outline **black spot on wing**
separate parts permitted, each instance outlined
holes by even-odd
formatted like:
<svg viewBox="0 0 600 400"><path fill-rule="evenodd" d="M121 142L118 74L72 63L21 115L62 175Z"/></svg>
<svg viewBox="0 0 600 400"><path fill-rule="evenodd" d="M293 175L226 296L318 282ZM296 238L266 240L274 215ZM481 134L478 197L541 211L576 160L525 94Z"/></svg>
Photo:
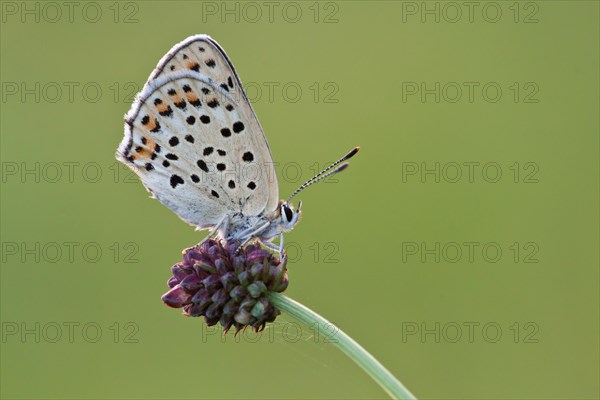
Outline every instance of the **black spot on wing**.
<svg viewBox="0 0 600 400"><path fill-rule="evenodd" d="M233 130L235 133L239 133L243 131L245 127L244 128L244 124L240 121L238 121L233 124Z"/></svg>
<svg viewBox="0 0 600 400"><path fill-rule="evenodd" d="M221 131L220 131L223 137L229 137L231 136L231 132L229 128L222 128Z"/></svg>
<svg viewBox="0 0 600 400"><path fill-rule="evenodd" d="M178 185L180 184L183 185L184 183L183 179L178 175L175 174L170 177L170 184L172 188L174 188Z"/></svg>
<svg viewBox="0 0 600 400"><path fill-rule="evenodd" d="M250 152L245 152L242 157L243 161L248 162L252 162L254 159L254 157L252 153Z"/></svg>
<svg viewBox="0 0 600 400"><path fill-rule="evenodd" d="M198 167L205 172L207 172L208 174L209 170L207 164L202 160L198 160L197 163Z"/></svg>

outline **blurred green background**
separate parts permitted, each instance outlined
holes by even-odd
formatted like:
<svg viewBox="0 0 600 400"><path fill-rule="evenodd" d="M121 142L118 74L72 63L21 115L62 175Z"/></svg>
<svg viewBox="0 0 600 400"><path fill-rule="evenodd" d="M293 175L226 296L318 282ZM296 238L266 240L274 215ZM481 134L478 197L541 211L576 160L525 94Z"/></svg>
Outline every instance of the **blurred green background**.
<svg viewBox="0 0 600 400"><path fill-rule="evenodd" d="M278 164L281 197L285 197L320 167L358 144L363 148L347 173L303 193L304 219L286 238L291 259L289 295L327 317L361 343L420 398L599 398L598 292L599 6L596 1L463 2L224 2L164 1L44 3L3 1L1 33L2 287L1 397L16 398L385 398L385 393L356 366L314 331L283 315L259 337L249 332L236 340L162 305L170 265L180 260L180 251L204 237L148 196L139 181L113 159L132 98L166 50L191 34L208 33L226 49L245 83Z"/></svg>

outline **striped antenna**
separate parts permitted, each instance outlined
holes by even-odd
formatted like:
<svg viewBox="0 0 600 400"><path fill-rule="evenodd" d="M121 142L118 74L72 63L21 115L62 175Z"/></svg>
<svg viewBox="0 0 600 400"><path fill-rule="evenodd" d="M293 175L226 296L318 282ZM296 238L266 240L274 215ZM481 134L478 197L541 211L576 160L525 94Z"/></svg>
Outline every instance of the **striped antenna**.
<svg viewBox="0 0 600 400"><path fill-rule="evenodd" d="M346 155L330 165L307 181L298 188L294 192L287 200L288 202L295 196L300 192L313 184L318 182L334 174L342 171L348 167L350 163L345 163L331 171L330 170L338 165L354 156L360 149L358 146L353 149Z"/></svg>

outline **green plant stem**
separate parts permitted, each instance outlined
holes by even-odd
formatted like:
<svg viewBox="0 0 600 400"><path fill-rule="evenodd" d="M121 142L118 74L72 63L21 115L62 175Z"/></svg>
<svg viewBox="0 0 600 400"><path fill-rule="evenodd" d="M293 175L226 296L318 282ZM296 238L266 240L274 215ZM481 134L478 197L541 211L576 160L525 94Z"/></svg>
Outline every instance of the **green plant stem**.
<svg viewBox="0 0 600 400"><path fill-rule="evenodd" d="M334 330L330 327L335 326L323 317L303 305L288 297L279 293L273 292L269 292L269 297L274 306L307 325L308 327L318 324L319 328L318 332L327 338L330 342L334 344L374 379L386 392L392 399L415 399L415 396L399 381L377 360L354 340L341 330L338 329Z"/></svg>

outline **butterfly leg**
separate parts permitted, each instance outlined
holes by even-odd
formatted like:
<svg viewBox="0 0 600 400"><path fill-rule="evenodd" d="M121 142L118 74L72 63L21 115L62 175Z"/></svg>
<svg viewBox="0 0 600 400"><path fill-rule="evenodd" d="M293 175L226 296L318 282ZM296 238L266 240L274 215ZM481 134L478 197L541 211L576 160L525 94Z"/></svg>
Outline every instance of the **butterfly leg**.
<svg viewBox="0 0 600 400"><path fill-rule="evenodd" d="M213 227L210 231L208 235L200 242L199 241L198 245L202 245L205 242L213 237L222 228L223 232L226 232L229 224L230 215L225 215L218 224Z"/></svg>
<svg viewBox="0 0 600 400"><path fill-rule="evenodd" d="M277 245L271 242L261 240L261 242L264 246L269 248L270 249L280 252L280 246Z"/></svg>
<svg viewBox="0 0 600 400"><path fill-rule="evenodd" d="M281 256L284 250L283 247L284 240L283 235L281 232L280 236L279 245L277 245L271 242L265 240L261 240L261 242L264 246L269 248L278 252L280 256Z"/></svg>
<svg viewBox="0 0 600 400"><path fill-rule="evenodd" d="M243 237L246 237L242 242L236 251L237 252L239 252L242 247L250 240L269 226L271 223L269 220L262 225L257 228L250 231L250 230L243 232Z"/></svg>

